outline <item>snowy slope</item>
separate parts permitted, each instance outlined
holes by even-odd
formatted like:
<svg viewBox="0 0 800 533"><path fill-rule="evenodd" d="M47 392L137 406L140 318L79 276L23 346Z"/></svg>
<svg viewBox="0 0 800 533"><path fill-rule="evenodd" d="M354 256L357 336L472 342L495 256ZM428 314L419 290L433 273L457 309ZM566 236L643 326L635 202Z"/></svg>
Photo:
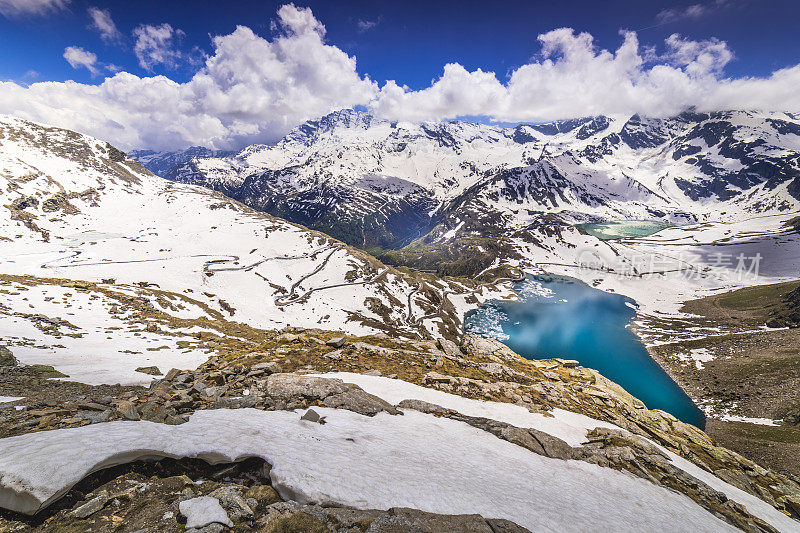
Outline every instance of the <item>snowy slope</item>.
<svg viewBox="0 0 800 533"><path fill-rule="evenodd" d="M375 332L375 326L414 336L424 332L424 326L437 333L436 317L419 324L412 317L425 315L436 303L417 291L418 283L327 237L250 209L202 187L173 183L153 175L106 143L87 136L4 116L0 120L0 274L90 281L118 291L134 293L147 286L192 301L165 312L197 317L216 315L257 328L315 327L359 333ZM62 350L74 355L76 346L88 347L92 338L100 351L103 337L123 334L110 323L120 319L103 314L91 301L81 302L73 292L52 284L34 291L4 293L2 324L25 362L54 362L68 373L77 372L70 361L61 360L54 343L65 346ZM46 313L72 321L86 334L82 341L37 343L30 316L16 316L14 312L35 307L29 314ZM96 375L86 366L77 374L94 383L106 379L134 380L133 369L153 362L150 357L132 357L124 370L107 365L90 350L83 354L103 371ZM199 354L186 354L189 366L201 360ZM154 346L175 344L151 339ZM146 345L144 336L135 346Z"/></svg>
<svg viewBox="0 0 800 533"><path fill-rule="evenodd" d="M592 463L542 456L463 422L404 409L403 416L380 413L372 418L341 409L315 408L326 421L325 425L301 420L301 411L213 410L195 412L188 423L178 426L139 422L112 422L0 439L0 505L28 513L50 503L88 473L145 456L197 457L216 462L260 456L270 463L272 483L286 499L323 504L340 504L363 508L409 507L444 514L479 513L484 516L509 519L534 531L586 531L604 527L614 531L733 531L730 527L680 493L647 480ZM511 404L469 399L390 378L344 373L321 375L340 378L392 403L410 399L432 402L468 416L509 423L522 428L533 428L578 446L586 442L587 432L595 427L620 428L582 415L555 409L551 418ZM778 530L795 532L799 524L758 498L735 487L686 460L661 448L673 465L717 490ZM232 433L229 428L246 428Z"/></svg>
<svg viewBox="0 0 800 533"><path fill-rule="evenodd" d="M439 272L473 276L498 265L513 264L531 271L558 271L635 298L646 312L676 312L682 301L718 290L794 277L799 269L796 238L786 224L800 214L800 117L791 114L736 111L705 114L689 112L673 117L656 119L637 116L597 117L507 128L463 122L413 124L381 120L361 112L343 110L302 125L274 146L254 145L226 158L200 158L174 169L167 177L216 189L251 206L318 229L358 247L377 251L384 261L424 269L439 268L444 260L469 265ZM655 220L682 226L633 243L602 241L577 229L577 223L617 220ZM713 253L754 255L768 252L760 276L741 280L732 267L708 273ZM619 274L631 265L662 264L647 280ZM583 269L579 266L596 255L604 270ZM696 264L701 276L686 276L682 270L687 263Z"/></svg>
<svg viewBox="0 0 800 533"><path fill-rule="evenodd" d="M469 416L486 418L511 424L517 427L533 428L563 440L572 446L578 446L586 441L587 431L599 427L620 429L616 426L576 413L555 409L547 416L530 412L522 406L505 403L471 399L419 386L397 379L342 372L319 375L329 378L337 378L349 383L356 384L366 391L394 404L410 398L425 401ZM730 499L743 505L752 513L781 530L791 531L800 529L800 525L778 512L766 502L722 480L691 462L661 447L674 465L726 495Z"/></svg>

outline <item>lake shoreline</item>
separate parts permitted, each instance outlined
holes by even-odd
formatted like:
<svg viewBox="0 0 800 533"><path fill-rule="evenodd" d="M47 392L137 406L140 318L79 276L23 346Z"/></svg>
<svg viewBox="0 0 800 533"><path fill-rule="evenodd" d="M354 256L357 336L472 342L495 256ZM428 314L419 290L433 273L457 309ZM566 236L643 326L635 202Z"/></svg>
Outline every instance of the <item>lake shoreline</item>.
<svg viewBox="0 0 800 533"><path fill-rule="evenodd" d="M489 301L465 315L465 327L468 332L501 341L523 357L533 360L552 358L577 359L582 366L596 370L642 401L651 409L659 409L670 413L677 418L701 429L705 427L706 415L697 402L666 368L655 359L640 336L633 330L637 314L635 302L623 295L599 290L574 277L557 274L529 274L527 281L514 288L520 297L513 301Z"/></svg>
<svg viewBox="0 0 800 533"><path fill-rule="evenodd" d="M800 425L781 421L797 404L797 392L800 381L800 329L759 329L770 317L768 310L780 305L781 295L800 284L796 281L749 287L725 292L687 301L683 308L698 326L712 324L721 329L721 333L683 339L677 336L676 324L667 319L658 320L651 316L639 321L636 328L646 336L649 328L676 332L673 341L647 346L651 356L695 402L704 402L707 424L706 433L721 444L754 461L779 471L800 474ZM690 354L702 351L703 359L693 360Z"/></svg>
<svg viewBox="0 0 800 533"><path fill-rule="evenodd" d="M703 413L707 421L710 418L701 407L701 399L696 397L684 381L667 362L666 360L653 350L653 346L646 343L643 337L640 333L644 330L632 321L630 328L632 332L642 343L645 347L652 360L662 368L662 369L691 400ZM640 316L637 312L636 318L637 320Z"/></svg>

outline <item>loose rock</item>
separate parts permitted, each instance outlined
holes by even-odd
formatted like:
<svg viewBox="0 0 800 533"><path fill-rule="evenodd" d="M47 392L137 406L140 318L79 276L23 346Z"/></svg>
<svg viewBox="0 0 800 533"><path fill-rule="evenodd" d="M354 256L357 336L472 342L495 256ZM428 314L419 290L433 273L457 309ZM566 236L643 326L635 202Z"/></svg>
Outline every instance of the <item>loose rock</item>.
<svg viewBox="0 0 800 533"><path fill-rule="evenodd" d="M343 347L346 343L346 339L343 337L336 337L329 339L326 343L327 345L335 348L339 348Z"/></svg>

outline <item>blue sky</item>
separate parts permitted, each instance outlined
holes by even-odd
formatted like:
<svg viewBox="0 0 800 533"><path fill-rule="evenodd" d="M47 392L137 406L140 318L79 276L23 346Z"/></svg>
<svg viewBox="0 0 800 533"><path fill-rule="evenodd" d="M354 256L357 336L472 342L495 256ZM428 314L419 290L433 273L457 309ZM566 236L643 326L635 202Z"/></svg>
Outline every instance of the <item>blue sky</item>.
<svg viewBox="0 0 800 533"><path fill-rule="evenodd" d="M657 17L666 10L683 10L697 2L592 1L568 2L536 1L449 2L403 1L304 2L326 26L328 41L358 58L358 71L380 82L393 78L416 89L429 85L431 79L441 75L443 64L456 60L470 70L480 68L496 72L499 78L538 52L537 35L554 28L569 27L592 34L598 47L614 48L620 44L620 29L637 30L641 43L659 46L669 34L678 33L692 39L718 38L727 42L736 55L725 70L730 76L761 75L800 62L800 1L733 2L721 7L712 6L700 16L684 16L665 21ZM238 25L246 25L265 38L271 36L270 23L282 2L256 1L227 2L127 0L92 2L74 0L62 11L43 16L0 17L0 79L28 82L42 80L96 82L87 69L73 70L61 55L67 46L79 46L96 54L99 60L123 67L126 71L145 75L132 51L133 39L130 32L139 24L159 24L165 22L185 32L181 47L190 50L195 46L209 54L212 50L209 35L229 34ZM124 40L109 45L91 28L87 9L92 6L108 9ZM185 82L198 66L184 63L176 68L154 67L153 71Z"/></svg>
<svg viewBox="0 0 800 533"><path fill-rule="evenodd" d="M601 114L641 114L667 116L692 106L700 110L741 109L800 112L800 31L800 2L787 0L599 1L585 2L521 1L463 2L409 1L308 2L293 4L265 1L213 2L166 0L0 0L0 112L71 128L112 141L124 148L174 149L196 144L219 148L237 148L251 142L273 142L301 122L344 107L363 106L385 119L417 121L477 117L491 123L535 122Z"/></svg>

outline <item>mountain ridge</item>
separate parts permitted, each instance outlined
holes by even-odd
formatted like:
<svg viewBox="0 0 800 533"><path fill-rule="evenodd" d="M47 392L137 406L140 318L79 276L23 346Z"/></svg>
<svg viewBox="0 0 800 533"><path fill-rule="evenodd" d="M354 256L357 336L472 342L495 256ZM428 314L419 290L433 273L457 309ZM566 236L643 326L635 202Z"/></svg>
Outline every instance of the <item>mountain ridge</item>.
<svg viewBox="0 0 800 533"><path fill-rule="evenodd" d="M553 231L574 233L574 224L614 219L649 219L678 224L705 223L721 214L730 220L800 211L800 119L790 114L733 111L712 113L687 112L665 119L630 116L599 116L540 124L503 127L460 121L416 124L378 119L363 111L341 110L298 127L273 146L253 145L225 158L196 158L163 174L170 180L201 185L221 192L255 208L330 234L393 264L430 268L430 261L411 260L419 244L460 248L462 255L485 257L468 269L439 269L440 274L476 275L490 264L520 258L523 247L510 236L525 230L528 241L545 241ZM466 241L487 235L503 240L487 255ZM542 231L542 220L560 227Z"/></svg>
<svg viewBox="0 0 800 533"><path fill-rule="evenodd" d="M104 141L19 119L0 118L0 163L4 200L0 214L0 325L4 331L0 383L4 395L0 412L0 506L36 517L2 514L0 528L48 530L116 527L122 514L135 527L180 528L176 512L191 520L189 506L215 501L221 522L243 528L303 523L341 531L357 526L408 517L449 530L501 529L515 531L552 526L582 530L601 521L628 531L673 526L676 511L686 525L715 530L778 531L796 526L800 486L795 478L771 471L717 445L697 428L644 404L598 373L566 359L526 360L499 342L460 333L463 313L488 298L512 296L505 287L393 269L327 236L252 209L213 190L160 179ZM602 208L603 198L653 195L626 178L585 188L563 173L565 162L544 159L496 173L481 171L470 187L447 196L426 195L417 181L369 173L345 183L364 225L370 220L366 202L428 198L443 227L457 214L459 227L446 230L473 240L476 248L507 245L523 266L540 269L543 252L569 260L578 243L619 255L627 243L604 243L571 223L586 212L523 212L526 198L546 206ZM706 224L666 229L664 235L633 243L639 247L690 246L718 239L733 247L753 242L752 220ZM759 218L762 235L792 247L782 214ZM264 177L275 188L300 182L306 177L279 171ZM480 272L491 280L510 271L517 280L521 271L493 261ZM453 472L465 473L471 493L453 481ZM135 460L168 456L157 468ZM685 285L660 282L682 298ZM451 151L454 143L446 138L429 142ZM563 512L581 500L579 516ZM387 497L383 481L398 481ZM429 242L452 243L446 233Z"/></svg>

